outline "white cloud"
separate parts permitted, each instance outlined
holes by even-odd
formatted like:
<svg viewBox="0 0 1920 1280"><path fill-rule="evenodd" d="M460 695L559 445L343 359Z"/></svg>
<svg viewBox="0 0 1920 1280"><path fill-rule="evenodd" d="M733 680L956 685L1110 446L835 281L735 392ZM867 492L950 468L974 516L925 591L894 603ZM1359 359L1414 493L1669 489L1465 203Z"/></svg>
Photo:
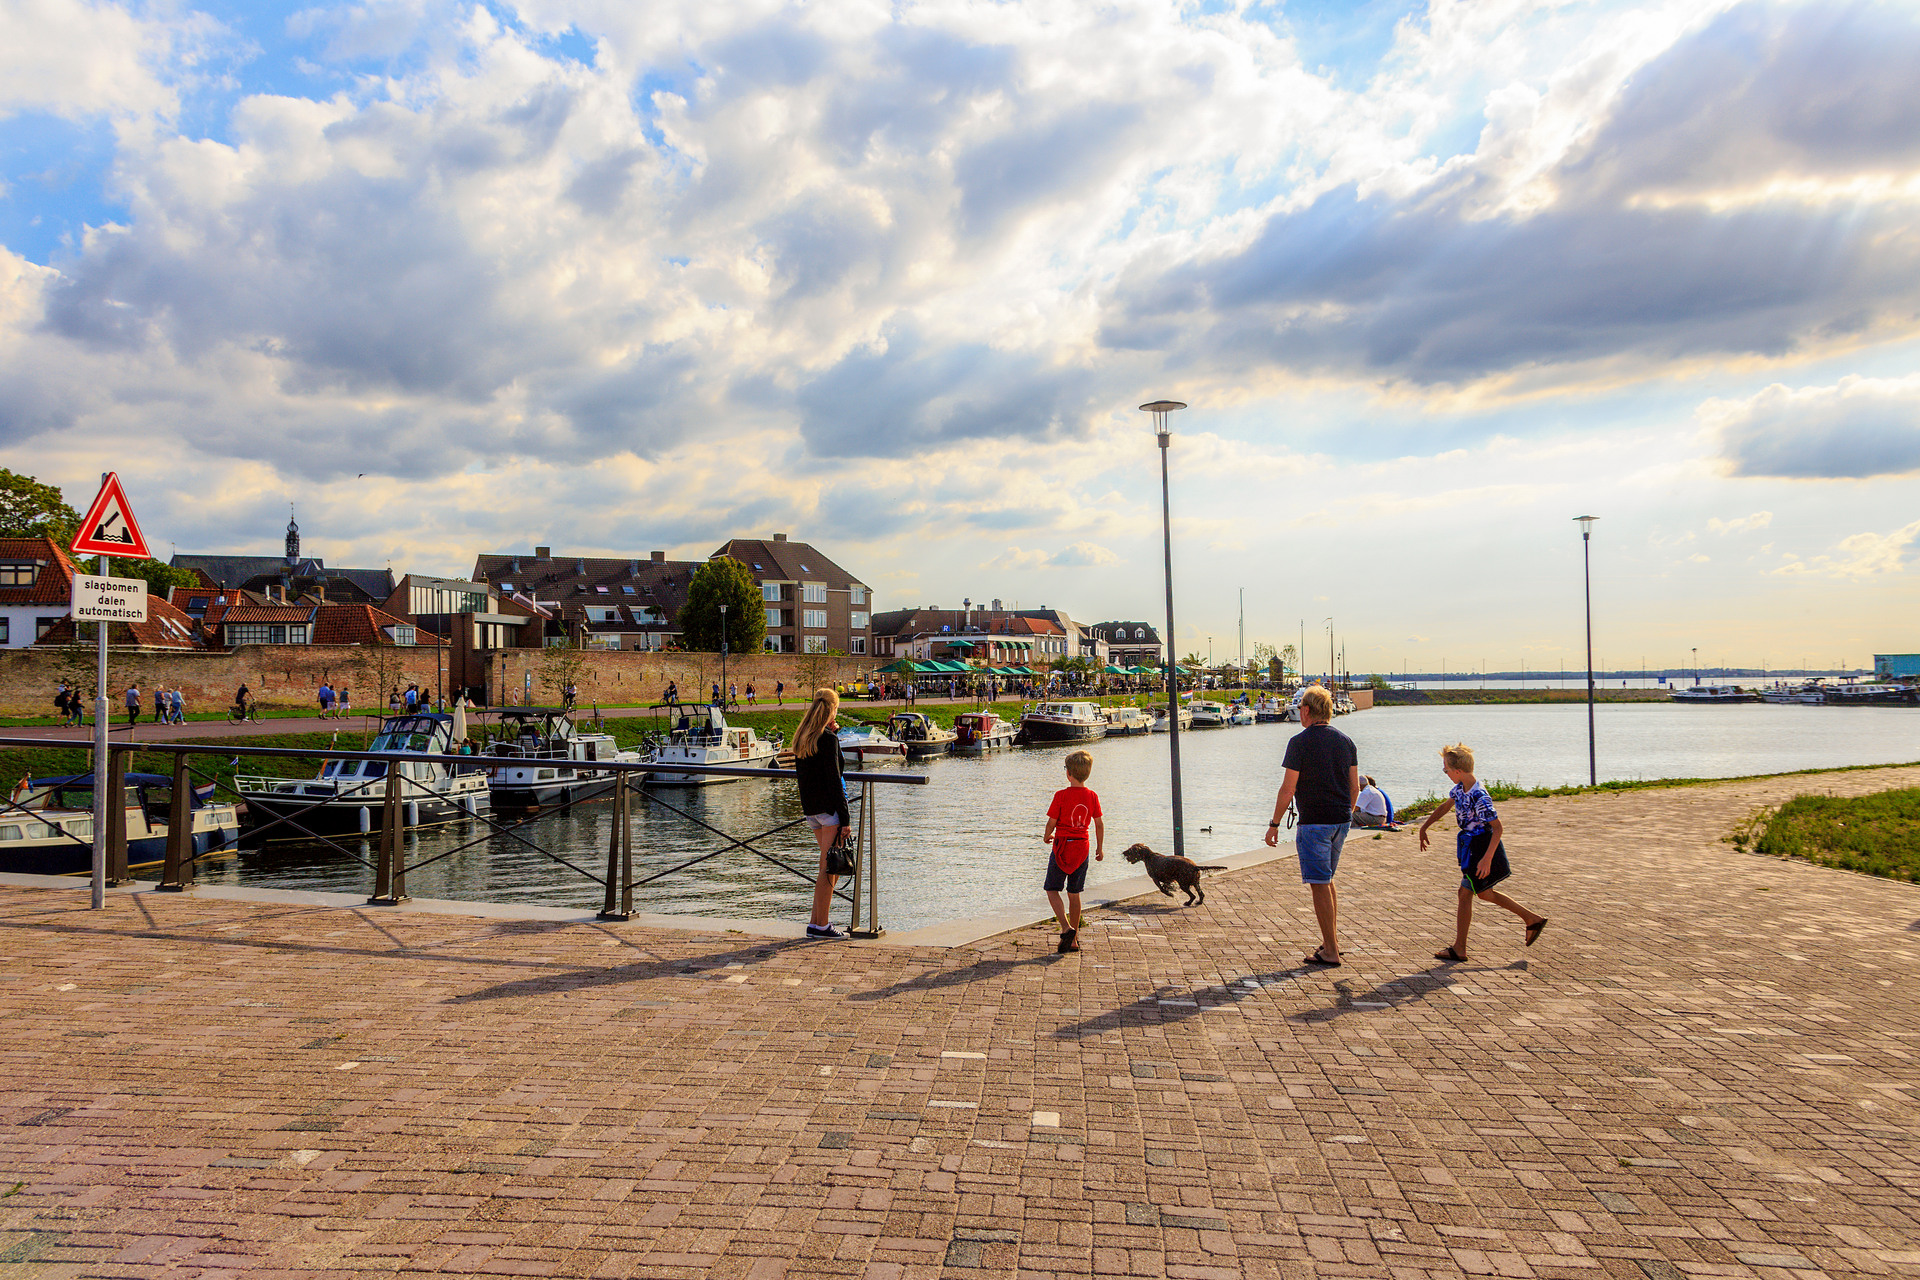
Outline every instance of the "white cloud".
<svg viewBox="0 0 1920 1280"><path fill-rule="evenodd" d="M217 31L219 25L197 12L170 18L140 17L125 7L98 0L4 0L0 5L0 121L16 113L38 111L69 118L103 114L118 116L170 115L178 104L172 80L190 71L205 44Z"/></svg>
<svg viewBox="0 0 1920 1280"><path fill-rule="evenodd" d="M1009 546L1004 552L981 563L980 568L992 570L1039 570L1112 566L1121 563L1120 557L1106 547L1083 541L1076 541L1058 551L1051 552L1039 549L1026 550L1016 546Z"/></svg>
<svg viewBox="0 0 1920 1280"><path fill-rule="evenodd" d="M1724 521L1716 517L1708 520L1709 531L1722 535L1750 532L1767 527L1772 521L1773 513L1769 511L1759 511L1745 517Z"/></svg>
<svg viewBox="0 0 1920 1280"><path fill-rule="evenodd" d="M1906 569L1907 549L1920 539L1920 521L1916 521L1885 534L1863 532L1840 540L1834 554L1816 556L1804 560L1791 555L1774 573L1787 576L1822 576L1850 580L1859 580L1901 573Z"/></svg>
<svg viewBox="0 0 1920 1280"><path fill-rule="evenodd" d="M1920 374L1900 378L1847 377L1832 385L1791 389L1778 382L1743 400L1711 399L1701 404L1696 415L1716 442L1720 457L1730 475L1826 479L1905 474L1920 470Z"/></svg>

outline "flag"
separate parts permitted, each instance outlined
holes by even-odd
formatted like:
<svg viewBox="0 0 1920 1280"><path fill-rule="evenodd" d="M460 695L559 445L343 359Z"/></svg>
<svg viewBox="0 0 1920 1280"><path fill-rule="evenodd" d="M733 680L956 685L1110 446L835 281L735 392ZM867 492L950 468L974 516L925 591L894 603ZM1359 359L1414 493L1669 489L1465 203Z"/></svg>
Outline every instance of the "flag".
<svg viewBox="0 0 1920 1280"><path fill-rule="evenodd" d="M212 803L216 795L217 789L217 783L211 782L192 788L195 805L204 805Z"/></svg>

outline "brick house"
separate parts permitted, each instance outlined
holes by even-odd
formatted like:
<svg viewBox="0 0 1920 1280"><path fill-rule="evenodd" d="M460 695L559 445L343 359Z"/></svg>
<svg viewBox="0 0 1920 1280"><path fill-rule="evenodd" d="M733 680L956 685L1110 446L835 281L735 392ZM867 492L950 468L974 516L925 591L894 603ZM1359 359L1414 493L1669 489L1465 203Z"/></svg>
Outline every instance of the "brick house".
<svg viewBox="0 0 1920 1280"><path fill-rule="evenodd" d="M75 565L63 545L48 537L0 538L0 648L21 648L35 644L70 614Z"/></svg>
<svg viewBox="0 0 1920 1280"><path fill-rule="evenodd" d="M554 556L549 547L537 547L533 555L483 554L476 558L473 581L497 591L503 614L512 608L549 615L555 625L545 629L546 636L568 639L583 648L630 651L656 651L679 645L678 613L685 601L688 582L701 562L668 560L662 551L653 551L647 559Z"/></svg>
<svg viewBox="0 0 1920 1280"><path fill-rule="evenodd" d="M1157 631L1152 625L1134 621L1110 621L1088 625L1084 630L1106 643L1110 662L1118 665L1158 667L1162 663L1161 644Z"/></svg>
<svg viewBox="0 0 1920 1280"><path fill-rule="evenodd" d="M728 556L745 564L759 586L766 615L766 650L773 653L836 652L865 656L872 654L871 589L808 543L791 542L783 532L768 539L732 539L716 550L711 558Z"/></svg>

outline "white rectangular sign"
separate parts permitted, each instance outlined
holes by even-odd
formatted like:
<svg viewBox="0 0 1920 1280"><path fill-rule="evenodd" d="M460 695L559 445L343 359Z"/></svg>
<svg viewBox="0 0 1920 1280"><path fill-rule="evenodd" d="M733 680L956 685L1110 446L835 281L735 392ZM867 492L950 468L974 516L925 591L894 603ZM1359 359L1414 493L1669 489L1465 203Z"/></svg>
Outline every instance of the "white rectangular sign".
<svg viewBox="0 0 1920 1280"><path fill-rule="evenodd" d="M148 584L143 580L81 575L75 575L73 589L73 616L76 621L141 622L148 618L147 596Z"/></svg>

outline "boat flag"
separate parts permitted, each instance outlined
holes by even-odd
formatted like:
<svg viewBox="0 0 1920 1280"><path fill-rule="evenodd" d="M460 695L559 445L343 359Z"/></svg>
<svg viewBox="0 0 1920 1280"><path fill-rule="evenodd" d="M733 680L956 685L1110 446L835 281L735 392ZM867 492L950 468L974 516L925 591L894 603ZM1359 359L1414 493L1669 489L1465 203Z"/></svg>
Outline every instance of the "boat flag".
<svg viewBox="0 0 1920 1280"><path fill-rule="evenodd" d="M210 782L205 784L193 787L193 794L196 804L202 805L211 804L215 797L217 790L217 783Z"/></svg>

